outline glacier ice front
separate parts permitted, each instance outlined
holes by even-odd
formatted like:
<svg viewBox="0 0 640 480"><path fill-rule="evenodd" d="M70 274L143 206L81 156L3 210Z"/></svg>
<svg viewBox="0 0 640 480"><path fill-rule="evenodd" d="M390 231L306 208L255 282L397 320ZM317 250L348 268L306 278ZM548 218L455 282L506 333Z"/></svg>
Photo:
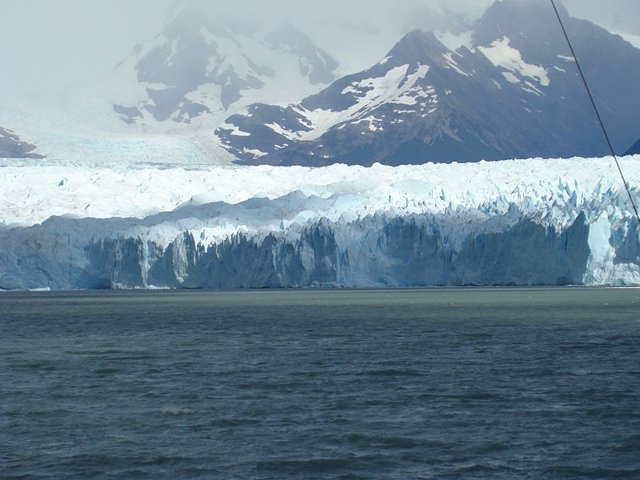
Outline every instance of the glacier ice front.
<svg viewBox="0 0 640 480"><path fill-rule="evenodd" d="M390 167L378 165L369 168L338 165L322 168L288 167L145 168L100 168L84 166L30 166L29 162L4 164L0 188L0 289L154 288L237 288L335 286L361 287L425 285L545 285L571 284L640 285L640 231L612 159L535 159L486 163ZM632 186L640 181L639 157L626 157L623 165Z"/></svg>

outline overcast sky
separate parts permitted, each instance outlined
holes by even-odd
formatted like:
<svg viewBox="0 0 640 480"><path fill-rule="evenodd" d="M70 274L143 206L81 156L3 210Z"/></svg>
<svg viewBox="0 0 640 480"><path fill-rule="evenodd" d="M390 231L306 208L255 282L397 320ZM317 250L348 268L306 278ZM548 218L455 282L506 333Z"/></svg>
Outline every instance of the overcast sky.
<svg viewBox="0 0 640 480"><path fill-rule="evenodd" d="M159 31L166 17L171 0L0 0L0 49L3 67L0 77L0 87L15 84L28 88L48 84L63 84L71 77L90 77L107 70L127 55L134 45L151 37ZM323 47L340 60L353 64L360 57L364 63L382 56L404 32L414 28L429 28L445 9L476 17L492 0L325 0L319 2L293 0L210 0L245 18L268 15L289 20L303 28ZM563 0L571 13L616 30L640 35L640 0Z"/></svg>

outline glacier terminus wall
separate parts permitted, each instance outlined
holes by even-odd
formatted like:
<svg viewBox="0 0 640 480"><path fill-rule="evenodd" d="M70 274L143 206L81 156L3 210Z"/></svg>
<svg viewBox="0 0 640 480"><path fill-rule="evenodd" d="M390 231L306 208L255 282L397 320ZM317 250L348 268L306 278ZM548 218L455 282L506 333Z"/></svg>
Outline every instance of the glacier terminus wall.
<svg viewBox="0 0 640 480"><path fill-rule="evenodd" d="M640 230L611 159L534 159L488 163L389 167L378 165L368 168L339 165L314 169L299 167L222 167L202 169L117 170L94 167L31 167L28 162L3 166L1 202L4 223L0 229L0 289L171 288L199 288L362 287L446 285L640 285ZM639 157L624 158L630 186L640 180Z"/></svg>

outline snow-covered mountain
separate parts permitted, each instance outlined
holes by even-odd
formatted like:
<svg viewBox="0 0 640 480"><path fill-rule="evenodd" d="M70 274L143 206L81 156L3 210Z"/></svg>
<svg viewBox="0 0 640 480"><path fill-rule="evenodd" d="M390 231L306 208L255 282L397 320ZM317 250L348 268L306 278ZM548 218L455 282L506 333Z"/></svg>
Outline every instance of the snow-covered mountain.
<svg viewBox="0 0 640 480"><path fill-rule="evenodd" d="M595 284L640 285L640 230L611 159L531 160L391 167L378 165L368 168L338 165L322 168L258 166L197 169L169 168L88 168L84 166L30 166L29 161L5 163L0 181L0 217L6 224L0 228L0 289L49 288L215 288L304 286L467 285ZM640 184L640 157L630 157L623 162L631 186Z"/></svg>
<svg viewBox="0 0 640 480"><path fill-rule="evenodd" d="M20 133L20 137L39 147L38 152L47 156L47 162L93 165L135 164L226 164L234 158L212 139L213 131L226 117L253 102L264 101L286 104L318 91L333 80L337 64L333 58L319 48L304 34L291 25L256 16L251 18L231 18L231 13L216 2L204 0L183 0L176 3L160 32L150 40L135 47L129 56L114 69L105 68L104 73L91 75L89 79L79 79L60 91L46 85L39 91L21 90L0 99L0 124ZM5 156L16 156L15 141L4 134L1 139Z"/></svg>
<svg viewBox="0 0 640 480"><path fill-rule="evenodd" d="M125 123L168 129L176 128L176 124L203 124L212 128L220 120L252 102L263 101L288 103L316 91L333 80L337 64L333 58L314 44L305 34L291 25L230 18L222 15L215 3L202 0L188 0L180 3L171 14L162 31L153 40L135 48L129 58L117 66L114 76L127 78L133 88L113 105L114 110Z"/></svg>
<svg viewBox="0 0 640 480"><path fill-rule="evenodd" d="M391 165L436 162L494 160L507 158L593 156L608 154L607 147L551 5L537 0L502 0L494 3L469 33L454 37L416 31L409 33L378 63L365 71L339 79L321 92L289 106L255 104L228 119L216 132L221 144L243 163L285 165L325 165L337 162L368 165L378 162ZM637 138L638 112L640 108L640 51L624 40L587 21L571 18L563 8L562 14L614 143L622 151Z"/></svg>
<svg viewBox="0 0 640 480"><path fill-rule="evenodd" d="M45 157L35 152L37 150L37 146L31 144L23 140L13 131L0 127L0 158L24 158L41 159Z"/></svg>

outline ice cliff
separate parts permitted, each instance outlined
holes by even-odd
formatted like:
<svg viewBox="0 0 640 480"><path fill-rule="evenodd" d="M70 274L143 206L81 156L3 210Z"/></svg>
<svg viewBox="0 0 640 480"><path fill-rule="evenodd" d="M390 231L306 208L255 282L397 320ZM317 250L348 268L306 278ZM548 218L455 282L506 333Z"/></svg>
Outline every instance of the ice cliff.
<svg viewBox="0 0 640 480"><path fill-rule="evenodd" d="M85 166L33 166L27 161L1 166L0 215L0 289L57 288L237 288L335 286L358 287L425 285L543 285L574 284L640 285L640 230L611 159L535 159L486 163L389 167L378 165L369 168L338 165L315 169L300 167L137 168L116 170ZM623 159L630 185L638 185L640 175L637 156Z"/></svg>

